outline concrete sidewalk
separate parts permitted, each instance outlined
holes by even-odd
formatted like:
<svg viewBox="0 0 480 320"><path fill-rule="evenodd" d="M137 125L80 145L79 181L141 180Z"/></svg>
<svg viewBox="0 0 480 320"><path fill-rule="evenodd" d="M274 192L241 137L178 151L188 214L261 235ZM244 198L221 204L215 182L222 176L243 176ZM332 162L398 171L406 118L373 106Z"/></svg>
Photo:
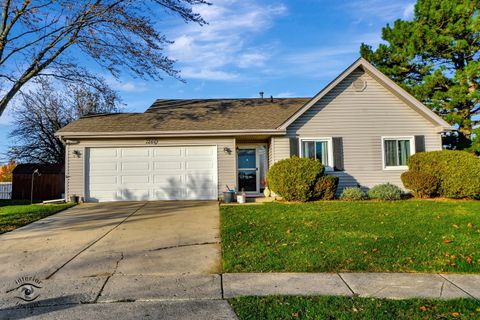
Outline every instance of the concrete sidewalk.
<svg viewBox="0 0 480 320"><path fill-rule="evenodd" d="M18 319L22 318L43 319L53 318L70 319L99 316L106 319L131 319L147 316L160 319L237 319L226 299L243 296L291 295L303 296L326 295L372 297L398 299L415 298L448 299L461 298L480 299L480 275L381 273L244 273L242 274L202 274L122 275L88 277L73 279L62 277L45 280L41 283L40 298L30 303L18 304L15 290L6 292L0 297L0 319Z"/></svg>
<svg viewBox="0 0 480 320"><path fill-rule="evenodd" d="M223 274L223 288L224 298L230 298L244 296L291 295L332 295L370 297L397 299L417 298L444 299L467 298L480 300L480 275L408 273L234 273L230 274Z"/></svg>

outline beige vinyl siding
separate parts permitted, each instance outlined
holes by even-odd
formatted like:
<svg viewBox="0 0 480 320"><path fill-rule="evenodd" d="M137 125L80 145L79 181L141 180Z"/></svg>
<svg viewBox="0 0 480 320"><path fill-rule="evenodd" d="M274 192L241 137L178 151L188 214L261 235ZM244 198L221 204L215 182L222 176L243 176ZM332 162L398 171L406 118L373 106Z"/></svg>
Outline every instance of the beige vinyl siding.
<svg viewBox="0 0 480 320"><path fill-rule="evenodd" d="M158 138L158 145L146 145L146 139L90 139L80 140L81 143L67 146L66 187L66 195L67 199L73 195L84 197L85 182L85 162L86 148L97 147L132 147L136 146L141 147L165 146L198 145L206 145L217 146L218 176L218 180L219 196L224 189L226 185L232 186L236 185L236 180L235 176L236 172L235 167L236 160L235 152L228 153L223 150L226 147L233 151L235 150L235 138L194 138L186 139L164 138L166 139ZM73 154L74 150L78 150L81 154L80 158Z"/></svg>
<svg viewBox="0 0 480 320"><path fill-rule="evenodd" d="M270 163L272 164L280 160L285 159L290 157L290 139L287 137L272 137L271 140L271 158Z"/></svg>
<svg viewBox="0 0 480 320"><path fill-rule="evenodd" d="M440 129L406 104L361 69L357 69L340 83L316 104L290 125L287 131L287 136L300 138L305 137L343 137L344 167L345 171L331 173L340 177L340 187L360 185L364 187L371 187L377 184L388 182L402 186L400 175L404 170L383 170L382 136L408 136L423 135L425 139L425 145L426 151L440 150L442 147L441 142ZM353 87L351 83L360 77L368 83L363 92L358 92Z"/></svg>

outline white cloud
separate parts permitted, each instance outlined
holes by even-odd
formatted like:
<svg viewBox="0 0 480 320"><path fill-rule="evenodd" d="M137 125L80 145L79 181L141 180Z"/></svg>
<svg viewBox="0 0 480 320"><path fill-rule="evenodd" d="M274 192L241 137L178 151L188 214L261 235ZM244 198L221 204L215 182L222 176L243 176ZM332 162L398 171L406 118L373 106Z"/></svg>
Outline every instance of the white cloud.
<svg viewBox="0 0 480 320"><path fill-rule="evenodd" d="M412 18L413 18L414 15L415 3L409 3L404 9L403 14L403 18L404 20L408 20Z"/></svg>
<svg viewBox="0 0 480 320"><path fill-rule="evenodd" d="M266 6L255 0L217 0L210 6L197 7L196 11L202 15L209 24L202 27L197 25L186 25L170 30L170 36L175 42L168 49L168 55L177 61L182 77L209 80L232 80L239 79L239 74L233 70L240 68L262 67L271 56L268 44L254 45L251 39L256 35L264 32L272 26L274 19L286 13L287 9L283 4Z"/></svg>
<svg viewBox="0 0 480 320"><path fill-rule="evenodd" d="M222 71L218 70L214 70L199 68L195 68L187 67L182 70L182 75L184 78L195 79L221 80L234 80L239 78L239 75L235 73Z"/></svg>
<svg viewBox="0 0 480 320"><path fill-rule="evenodd" d="M367 20L376 20L380 19L380 21L390 22L398 18L402 12L405 18L410 17L410 11L413 15L411 0L406 1L404 0L391 1L379 0L355 0L344 4L344 8L348 11L351 16L356 18L356 22L361 22Z"/></svg>
<svg viewBox="0 0 480 320"><path fill-rule="evenodd" d="M287 91L285 92L281 92L275 95L273 95L274 99L275 97L278 98L288 98L295 97L295 94L292 92Z"/></svg>
<svg viewBox="0 0 480 320"><path fill-rule="evenodd" d="M106 80L108 84L112 89L123 92L132 93L137 93L144 92L148 90L147 84L143 82L139 81L128 81L118 80L110 76Z"/></svg>

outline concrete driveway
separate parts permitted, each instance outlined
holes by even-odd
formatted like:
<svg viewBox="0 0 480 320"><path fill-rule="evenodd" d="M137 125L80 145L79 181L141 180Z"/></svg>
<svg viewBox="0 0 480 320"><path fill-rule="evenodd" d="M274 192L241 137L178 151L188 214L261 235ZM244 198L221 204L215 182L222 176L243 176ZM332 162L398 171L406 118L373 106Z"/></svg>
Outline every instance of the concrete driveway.
<svg viewBox="0 0 480 320"><path fill-rule="evenodd" d="M125 202L94 204L83 204L0 236L0 286L3 294L0 300L0 310L14 308L19 302L15 297L16 280L25 277L34 277L42 282L41 297L33 302L35 306L50 307L54 313L44 313L45 308L33 308L43 312L34 316L61 317L66 312L62 306L70 305L82 309L82 303L98 304L99 308L107 308L101 303L133 301L140 303L155 301L169 301L157 309L166 312L179 301L191 301L195 305L182 307L186 314L179 314L173 307L175 318L189 318L188 310L202 310L202 303L215 314L205 313L205 319L228 319L234 317L228 303L222 300L220 269L219 210L217 202L209 201ZM69 314L83 313L66 308Z"/></svg>

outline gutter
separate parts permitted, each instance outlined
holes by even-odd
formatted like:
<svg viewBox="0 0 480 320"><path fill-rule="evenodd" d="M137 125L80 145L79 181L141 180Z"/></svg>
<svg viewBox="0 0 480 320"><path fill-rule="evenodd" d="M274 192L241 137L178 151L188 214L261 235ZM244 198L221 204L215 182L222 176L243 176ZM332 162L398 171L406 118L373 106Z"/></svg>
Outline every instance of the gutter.
<svg viewBox="0 0 480 320"><path fill-rule="evenodd" d="M259 130L212 130L206 131L202 130L188 131L160 131L116 132L56 132L54 136L61 138L62 140L67 137L78 138L137 138L142 137L146 138L157 137L161 138L174 137L211 137L239 135L243 136L264 135L271 135L280 136L286 134L286 129L261 129Z"/></svg>

